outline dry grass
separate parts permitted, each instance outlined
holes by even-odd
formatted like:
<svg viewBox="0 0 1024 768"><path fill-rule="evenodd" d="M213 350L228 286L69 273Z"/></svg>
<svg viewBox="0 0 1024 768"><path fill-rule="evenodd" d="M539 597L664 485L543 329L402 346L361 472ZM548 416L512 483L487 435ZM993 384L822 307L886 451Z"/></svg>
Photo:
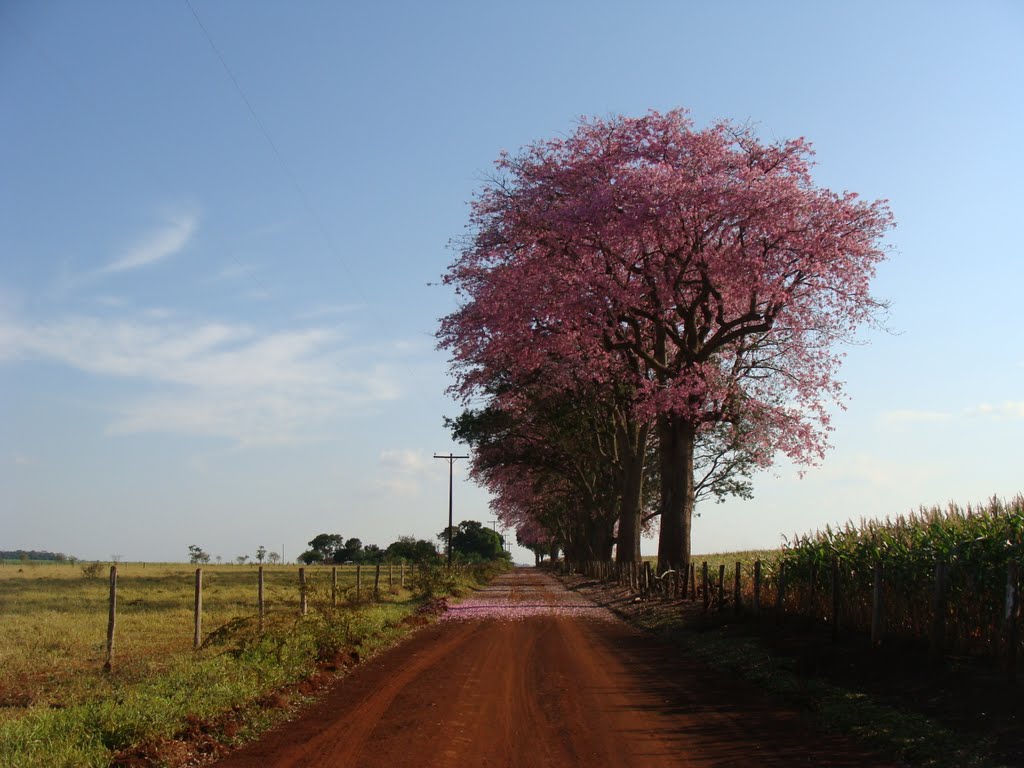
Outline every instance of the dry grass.
<svg viewBox="0 0 1024 768"><path fill-rule="evenodd" d="M256 566L203 566L203 647L193 651L194 565L119 564L118 617L113 670L103 672L109 587L105 566L97 575L85 575L81 565L42 563L0 565L0 764L30 768L106 766L145 751L160 756L153 764L192 765L192 737L198 733L218 752L285 717L289 700L303 696L308 682L356 662L395 642L419 624L407 620L421 600L402 586L398 567L390 588L387 567L382 567L379 602L373 602L373 569L363 569L362 601L355 601L355 567L338 567L337 608L332 604L331 567L306 568L309 613L300 617L298 566L265 567L265 631L259 632L256 621L257 573ZM444 586L446 595L490 575L480 570L420 578L419 593ZM179 760L166 757L176 750L186 756Z"/></svg>
<svg viewBox="0 0 1024 768"><path fill-rule="evenodd" d="M105 655L109 585L106 566L99 577L84 577L82 565L40 563L0 566L0 716L0 720L15 717L27 705L64 706L107 691L112 681L102 671ZM118 605L115 657L118 685L148 679L193 653L194 566L178 564L129 564L118 565ZM256 566L203 566L203 635L237 618L257 613L257 570ZM268 617L299 613L298 566L265 566L265 604ZM311 604L331 602L331 567L306 568L308 593ZM338 566L338 601L345 602L355 598L355 566ZM363 567L362 598L372 595L373 569ZM381 589L388 592L387 566L382 568ZM397 590L401 576L396 565L393 579Z"/></svg>

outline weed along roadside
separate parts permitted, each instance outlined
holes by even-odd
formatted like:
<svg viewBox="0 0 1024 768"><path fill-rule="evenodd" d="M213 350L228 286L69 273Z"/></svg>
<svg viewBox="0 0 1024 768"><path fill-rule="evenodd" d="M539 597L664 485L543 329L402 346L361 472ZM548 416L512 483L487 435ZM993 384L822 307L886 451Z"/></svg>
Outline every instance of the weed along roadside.
<svg viewBox="0 0 1024 768"><path fill-rule="evenodd" d="M444 600L493 577L500 566L479 566L448 569L384 566L373 590L357 591L355 567L305 567L301 583L297 567L203 567L120 564L111 574L83 575L79 568L49 566L2 574L3 618L0 633L0 766L192 765L217 756L288 717L350 667L396 643L430 620Z"/></svg>

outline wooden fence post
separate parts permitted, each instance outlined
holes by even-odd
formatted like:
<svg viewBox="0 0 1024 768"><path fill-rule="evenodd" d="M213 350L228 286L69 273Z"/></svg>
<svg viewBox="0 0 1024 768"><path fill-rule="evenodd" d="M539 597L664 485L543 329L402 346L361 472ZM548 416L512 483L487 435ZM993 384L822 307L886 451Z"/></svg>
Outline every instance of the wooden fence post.
<svg viewBox="0 0 1024 768"><path fill-rule="evenodd" d="M300 601L300 615L306 616L307 611L307 598L306 579L305 568L299 568Z"/></svg>
<svg viewBox="0 0 1024 768"><path fill-rule="evenodd" d="M394 585L393 572L393 565L389 563L388 568L388 582L389 590L393 589Z"/></svg>
<svg viewBox="0 0 1024 768"><path fill-rule="evenodd" d="M707 561L703 561L702 566L702 585L704 609L704 613L707 613L709 609L709 603L710 597L709 593L708 572L708 565Z"/></svg>
<svg viewBox="0 0 1024 768"><path fill-rule="evenodd" d="M777 586L775 612L776 612L776 622L781 621L784 611L785 586L786 566L785 562L780 562L778 566Z"/></svg>
<svg viewBox="0 0 1024 768"><path fill-rule="evenodd" d="M753 605L753 612L755 616L760 615L760 601L761 581L762 577L761 570L761 562L759 558L754 563Z"/></svg>
<svg viewBox="0 0 1024 768"><path fill-rule="evenodd" d="M193 646L194 650L198 650L201 644L202 632L201 633L202 615L202 568L197 568L195 572L194 614L194 629Z"/></svg>
<svg viewBox="0 0 1024 768"><path fill-rule="evenodd" d="M652 593L654 584L653 579L653 570L650 561L644 561L644 572L645 592L648 596Z"/></svg>
<svg viewBox="0 0 1024 768"><path fill-rule="evenodd" d="M806 602L806 615L810 617L814 617L814 595L816 590L817 572L817 568L816 564L812 563L810 569L809 589Z"/></svg>
<svg viewBox="0 0 1024 768"><path fill-rule="evenodd" d="M375 573L373 593L373 598L375 601L379 601L379 592L380 572L381 568L380 563L377 563L375 567Z"/></svg>
<svg viewBox="0 0 1024 768"><path fill-rule="evenodd" d="M734 582L734 613L738 614L741 609L741 561L735 561Z"/></svg>
<svg viewBox="0 0 1024 768"><path fill-rule="evenodd" d="M361 595L361 564L356 564L356 601L359 602Z"/></svg>
<svg viewBox="0 0 1024 768"><path fill-rule="evenodd" d="M113 659L116 618L117 586L117 568L115 564L110 567L109 582L109 602L107 636L106 649L106 657L103 669L107 672L111 672Z"/></svg>
<svg viewBox="0 0 1024 768"><path fill-rule="evenodd" d="M1008 679L1011 684L1016 682L1017 670L1019 594L1019 586L1020 568L1018 563L1011 562L1007 563L1007 572L1003 630L1005 639L1005 655L1006 671Z"/></svg>
<svg viewBox="0 0 1024 768"><path fill-rule="evenodd" d="M264 571L263 566L259 566L258 571L258 629L261 634L264 629L265 603L264 600Z"/></svg>
<svg viewBox="0 0 1024 768"><path fill-rule="evenodd" d="M682 599L686 599L688 595L689 581L689 575L692 568L692 563L684 567L681 576L680 592Z"/></svg>
<svg viewBox="0 0 1024 768"><path fill-rule="evenodd" d="M876 646L881 644L883 632L882 624L883 610L882 602L883 598L882 586L883 568L881 561L874 563L873 572L872 605L871 632L871 643Z"/></svg>
<svg viewBox="0 0 1024 768"><path fill-rule="evenodd" d="M946 563L940 560L936 564L932 606L933 610L933 617L930 641L930 658L933 663L941 662L945 644L946 593L947 569Z"/></svg>
<svg viewBox="0 0 1024 768"><path fill-rule="evenodd" d="M691 562L689 568L690 594L690 600L696 600L697 579L696 578L696 567L694 562Z"/></svg>
<svg viewBox="0 0 1024 768"><path fill-rule="evenodd" d="M831 618L832 622L831 633L833 642L837 642L839 637L840 621L840 587L839 583L840 579L839 559L837 556L833 556L831 564L831 581L832 603Z"/></svg>
<svg viewBox="0 0 1024 768"><path fill-rule="evenodd" d="M406 585L406 566L404 562L400 565L400 586L404 589Z"/></svg>
<svg viewBox="0 0 1024 768"><path fill-rule="evenodd" d="M725 569L725 563L719 565L718 598L718 605L717 609L720 613L724 608L724 591Z"/></svg>
<svg viewBox="0 0 1024 768"><path fill-rule="evenodd" d="M331 598L332 607L337 607L337 567L332 565L332 575Z"/></svg>

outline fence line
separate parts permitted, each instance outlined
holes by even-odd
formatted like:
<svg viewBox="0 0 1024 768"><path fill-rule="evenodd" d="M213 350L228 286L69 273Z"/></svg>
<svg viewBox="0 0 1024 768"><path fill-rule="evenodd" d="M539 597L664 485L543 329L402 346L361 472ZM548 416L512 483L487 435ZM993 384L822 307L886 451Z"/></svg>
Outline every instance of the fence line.
<svg viewBox="0 0 1024 768"><path fill-rule="evenodd" d="M930 658L938 664L948 652L981 652L1001 659L1007 678L1015 681L1022 652L1021 562L1011 561L1006 566L1005 593L998 608L998 626L989 627L966 623L961 613L971 593L962 589L956 602L950 596L950 584L954 576L970 579L970 574L959 573L951 563L937 559L932 576L925 623L919 615L898 621L886 620L887 609L906 608L889 599L902 590L898 575L889 575L882 560L873 563L869 573L862 574L834 555L823 569L812 563L803 575L789 572L784 561L769 563L770 569L758 558L747 569L740 560L733 564L731 595L727 595L733 613L759 617L772 615L777 622L792 616L828 623L833 641L838 641L843 631L867 633L873 646L880 646L886 637L908 637L926 644ZM642 596L656 596L685 604L702 599L704 614L724 612L727 602L726 589L727 565L719 562L715 579L707 561L701 561L699 584L694 561L682 572L653 573L650 561L634 562L586 561L562 564L565 572L579 573L606 583L612 582ZM764 592L774 598L766 615ZM870 586L858 588L858 581Z"/></svg>
<svg viewBox="0 0 1024 768"><path fill-rule="evenodd" d="M114 663L118 605L118 567L112 564L109 571L108 616L103 670L110 672ZM193 650L202 648L203 586L203 568L196 568L194 572L193 591ZM266 610L264 566L260 565L257 570L256 579L258 632L264 632ZM298 569L298 612L300 616L307 616L309 587L304 566ZM338 567L331 567L331 592L330 603L332 608L337 606L338 590ZM423 565L412 564L407 572L404 562L400 570L401 587L406 587L407 573L413 577L422 572ZM373 596L375 602L380 599L381 565L376 563ZM361 565L356 565L355 604L361 603ZM393 567L389 565L388 579L390 589L394 588Z"/></svg>

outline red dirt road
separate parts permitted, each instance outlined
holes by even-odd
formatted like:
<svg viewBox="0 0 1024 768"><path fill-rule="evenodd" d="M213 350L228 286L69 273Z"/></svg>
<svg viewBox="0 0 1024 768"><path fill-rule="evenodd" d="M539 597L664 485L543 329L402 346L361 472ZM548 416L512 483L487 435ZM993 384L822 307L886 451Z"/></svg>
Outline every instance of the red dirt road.
<svg viewBox="0 0 1024 768"><path fill-rule="evenodd" d="M446 620L419 632L407 642L357 668L298 719L284 725L218 763L220 767L315 766L402 768L406 766L522 767L615 766L877 766L883 763L842 739L814 733L798 714L775 707L756 690L678 658L672 651L534 569L516 569L452 610Z"/></svg>

